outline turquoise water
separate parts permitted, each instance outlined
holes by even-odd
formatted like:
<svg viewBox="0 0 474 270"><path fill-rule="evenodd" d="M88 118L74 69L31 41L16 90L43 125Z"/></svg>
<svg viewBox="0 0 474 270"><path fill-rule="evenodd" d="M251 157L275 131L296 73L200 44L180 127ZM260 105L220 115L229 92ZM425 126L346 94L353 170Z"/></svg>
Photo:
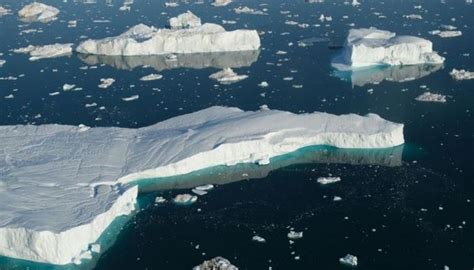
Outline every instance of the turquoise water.
<svg viewBox="0 0 474 270"><path fill-rule="evenodd" d="M247 110L255 110L265 103L271 108L295 112L376 113L386 119L405 124L405 147L390 150L352 151L316 147L274 159L269 166L244 165L213 168L178 178L158 179L143 186L140 207L135 216L117 222L103 241L111 244L91 262L65 268L102 269L190 269L204 260L219 255L227 258L242 269L335 269L344 269L337 260L348 253L358 256L361 269L442 269L445 264L452 269L473 269L474 250L470 243L474 236L472 228L473 217L474 171L472 166L474 81L455 82L448 74L452 68L474 69L472 50L474 5L460 1L363 1L358 9L335 0L317 4L300 1L260 1L240 0L224 8L214 8L206 1L202 4L181 2L177 8L164 8L164 1L135 1L130 12L119 11L122 2L85 4L80 1L49 1L42 1L62 9L59 20L46 24L24 24L13 15L0 17L0 58L8 61L0 70L0 77L14 76L19 78L13 81L0 80L0 125L58 123L71 125L142 127L179 115L216 105L234 106ZM256 53L188 56L179 66L167 66L161 57L107 58L80 55L30 62L26 55L14 54L10 50L32 44L78 42L86 37L99 38L118 34L138 22L163 27L168 18L190 9L205 21L222 24L222 20L235 20L236 24L225 24L226 29L249 28L261 31L262 49ZM340 51L328 48L328 43L341 44L352 22L356 28L373 26L403 34L420 36L432 40L435 49L447 59L443 66L382 67L351 73L336 72L329 64ZM192 187L206 183L217 184L216 188L190 206L182 207L169 203L153 205L154 198L161 195L170 200L177 194L190 192ZM223 65L234 65L236 73L249 75L248 79L232 85L217 85L207 77ZM0 258L0 269L50 269L54 267ZM413 100L428 89L449 96L446 104L422 103ZM444 39L427 33L446 24L457 26L464 33L460 37ZM235 14L233 9L239 5L268 10L266 16ZM316 184L318 176L338 175L344 180L329 187ZM290 227L304 232L304 237L290 245L286 236ZM1 5L16 11L28 1L1 0ZM105 90L97 88L100 78L115 77L115 85ZM163 80L143 82L138 79L151 73L161 73ZM83 91L63 92L61 88L64 83L75 84ZM286 20L311 24L307 29L285 24ZM409 20L402 16L413 13L423 15L423 20ZM313 39L312 46L300 47L297 41ZM333 17L331 22L321 23L318 19L321 14ZM250 240L256 234L268 241L263 244ZM67 28L67 21L78 19L77 28ZM139 100L124 102L122 98L139 94ZM35 29L43 32L19 34L24 29ZM263 89L256 85L265 80L271 85ZM338 202L333 201L334 195L343 198ZM293 81L284 81L283 77L293 77ZM93 20L110 20L95 24ZM96 102L95 108L84 106ZM54 96L48 94L57 91L61 94ZM2 98L12 93L13 99ZM280 49L288 54L276 54Z"/></svg>

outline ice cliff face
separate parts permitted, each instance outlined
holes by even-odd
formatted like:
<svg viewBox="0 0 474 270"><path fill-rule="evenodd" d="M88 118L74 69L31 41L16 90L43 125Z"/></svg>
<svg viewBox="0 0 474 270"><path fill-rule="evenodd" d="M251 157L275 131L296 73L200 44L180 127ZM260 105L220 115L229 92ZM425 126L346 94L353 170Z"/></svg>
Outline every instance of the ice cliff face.
<svg viewBox="0 0 474 270"><path fill-rule="evenodd" d="M327 145L342 148L384 148L404 144L403 125L389 122L372 113L366 116L350 115L338 116L324 113L296 114L273 110L246 112L236 108L212 107L201 111L173 118L148 127L137 129L115 128L89 128L59 125L23 126L0 126L0 202L3 206L0 210L0 255L34 261L61 265L79 261L90 256L91 244L95 243L115 218L132 213L137 196L136 184L141 180L185 174L209 167L242 163L257 163L311 145Z"/></svg>
<svg viewBox="0 0 474 270"><path fill-rule="evenodd" d="M110 55L135 56L140 55L157 55L173 53L204 53L217 52L248 51L260 49L260 39L256 30L243 30L227 31L220 25L208 23L200 26L200 19L196 17L191 13L185 13L170 20L172 29L158 29L141 24L135 26L119 36L96 40L89 39L81 43L76 49L77 52L87 54Z"/></svg>
<svg viewBox="0 0 474 270"><path fill-rule="evenodd" d="M351 29L348 34L342 55L335 59L332 65L339 69L355 67L364 67L376 65L405 65L428 64L439 64L443 63L445 59L433 51L432 44L429 40L412 36L398 36L394 33L373 28Z"/></svg>

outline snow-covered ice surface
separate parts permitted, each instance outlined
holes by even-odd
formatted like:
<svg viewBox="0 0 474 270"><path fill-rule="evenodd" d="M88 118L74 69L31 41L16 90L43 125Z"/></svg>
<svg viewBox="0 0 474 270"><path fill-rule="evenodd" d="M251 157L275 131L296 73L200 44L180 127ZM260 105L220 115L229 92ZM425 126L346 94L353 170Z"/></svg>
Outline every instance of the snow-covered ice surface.
<svg viewBox="0 0 474 270"><path fill-rule="evenodd" d="M118 36L97 40L90 39L80 43L76 49L77 52L87 54L132 56L137 55L157 55L173 53L200 53L259 50L260 46L260 39L256 30L242 30L226 31L221 25L209 23L194 27L182 29L158 29L143 24L139 24L130 28L129 30ZM189 14L186 18L176 19L176 26L186 20L189 27L197 24L189 24Z"/></svg>
<svg viewBox="0 0 474 270"><path fill-rule="evenodd" d="M329 145L341 148L384 148L404 144L403 125L386 121L373 114L365 117L354 115L337 116L323 113L297 115L285 112L268 110L253 112L245 112L235 108L213 107L198 112L173 118L149 127L137 129L111 128L92 128L84 131L79 127L55 125L27 126L0 126L1 146L3 151L0 155L2 176L0 193L6 207L1 208L0 239L0 254L9 257L56 264L69 264L89 248L117 216L129 214L134 208L137 191L133 184L141 180L185 174L212 166L254 162L265 156L272 157L285 154L309 145Z"/></svg>
<svg viewBox="0 0 474 270"><path fill-rule="evenodd" d="M57 15L61 12L57 8L38 2L34 2L27 5L22 8L22 9L18 11L18 16L23 20L29 22L48 22L57 19Z"/></svg>
<svg viewBox="0 0 474 270"><path fill-rule="evenodd" d="M378 65L405 65L428 64L443 64L444 58L434 52L432 43L428 40L422 38L411 36L396 36L395 33L374 28L362 28L360 29L351 29L346 39L343 53L334 59L333 66L338 69L345 70L353 68L364 67Z"/></svg>

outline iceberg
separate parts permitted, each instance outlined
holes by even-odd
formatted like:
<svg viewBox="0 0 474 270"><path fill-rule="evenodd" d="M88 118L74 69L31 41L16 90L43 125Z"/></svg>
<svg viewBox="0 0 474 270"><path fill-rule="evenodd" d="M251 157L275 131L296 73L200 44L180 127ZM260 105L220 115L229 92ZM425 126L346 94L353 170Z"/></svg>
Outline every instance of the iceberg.
<svg viewBox="0 0 474 270"><path fill-rule="evenodd" d="M89 128L61 125L28 125L0 126L0 204L0 255L18 259L62 265L79 262L84 254L90 254L92 246L117 217L130 214L134 211L138 192L138 184L143 181L186 174L214 166L228 166L241 163L254 163L261 159L283 155L311 145L326 145L341 148L385 148L404 144L403 125L385 120L374 114L360 116L352 114L338 116L324 113L296 114L277 110L245 111L235 108L212 107L197 112L176 117L151 126L137 129L110 127Z"/></svg>
<svg viewBox="0 0 474 270"><path fill-rule="evenodd" d="M442 103L446 103L446 97L445 95L428 92L426 92L415 98L415 100L423 102L431 102Z"/></svg>
<svg viewBox="0 0 474 270"><path fill-rule="evenodd" d="M345 265L352 266L354 267L358 265L358 260L356 256L349 254L347 254L347 255L339 259L340 263Z"/></svg>
<svg viewBox="0 0 474 270"><path fill-rule="evenodd" d="M230 68L237 68L250 66L257 61L260 52L258 49L253 51L230 52L210 53L182 54L174 55L173 59L170 59L169 55L137 56L112 56L79 54L78 58L89 65L96 65L105 64L117 69L126 70L132 70L139 67L150 67L159 72L172 69L183 68L201 69L210 67L219 69Z"/></svg>
<svg viewBox="0 0 474 270"><path fill-rule="evenodd" d="M132 56L143 55L159 55L175 53L202 53L256 50L260 48L260 39L256 30L242 30L226 31L221 25L207 23L196 27L181 29L158 29L143 24L139 24L118 36L97 40L90 39L82 42L76 49L77 52L87 54Z"/></svg>
<svg viewBox="0 0 474 270"><path fill-rule="evenodd" d="M26 47L13 50L16 53L29 53L30 55L29 61L33 61L38 60L46 58L53 58L70 55L72 53L72 49L73 43L63 44L56 43L56 44L47 45L41 46L34 46L30 45Z"/></svg>
<svg viewBox="0 0 474 270"><path fill-rule="evenodd" d="M18 16L24 21L31 22L48 22L56 19L60 11L56 8L42 3L36 2L31 3L25 6L18 12Z"/></svg>
<svg viewBox="0 0 474 270"><path fill-rule="evenodd" d="M226 68L222 70L210 75L209 78L217 81L222 84L231 84L245 79L248 78L248 75L239 75L234 72L231 68Z"/></svg>
<svg viewBox="0 0 474 270"><path fill-rule="evenodd" d="M454 79L458 81L461 80L467 80L474 79L474 72L471 72L463 69L457 70L458 69L453 69L450 73L450 74L452 77Z"/></svg>
<svg viewBox="0 0 474 270"><path fill-rule="evenodd" d="M238 270L238 267L235 266L230 263L230 261L222 257L215 257L215 258L205 261L200 265L193 267L193 270Z"/></svg>
<svg viewBox="0 0 474 270"><path fill-rule="evenodd" d="M345 43L342 54L335 58L332 65L339 70L348 70L352 68L357 68L378 65L405 65L428 64L442 64L445 59L432 50L432 43L428 40L422 38L411 36L398 36L394 33L374 28L362 28L360 29L351 29Z"/></svg>
<svg viewBox="0 0 474 270"><path fill-rule="evenodd" d="M169 22L171 29L178 29L193 28L201 26L201 19L188 10L187 12L179 15L170 19Z"/></svg>

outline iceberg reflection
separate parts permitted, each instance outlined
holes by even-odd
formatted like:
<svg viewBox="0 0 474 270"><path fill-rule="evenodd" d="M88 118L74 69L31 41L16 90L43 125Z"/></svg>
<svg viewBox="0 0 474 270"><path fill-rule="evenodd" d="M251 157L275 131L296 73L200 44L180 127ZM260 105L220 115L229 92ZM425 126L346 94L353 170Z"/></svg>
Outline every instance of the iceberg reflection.
<svg viewBox="0 0 474 270"><path fill-rule="evenodd" d="M377 66L368 68L364 68L340 71L335 71L333 74L343 80L350 80L353 87L356 86L362 87L368 84L378 84L384 81L403 82L415 80L429 75L443 68L443 64L436 65L428 64L423 64L419 65L410 65L388 66Z"/></svg>
<svg viewBox="0 0 474 270"><path fill-rule="evenodd" d="M219 69L228 68L250 67L259 57L260 51L254 51L229 52L213 53L180 54L172 55L177 57L171 58L167 55L139 56L116 56L94 55L78 54L79 59L89 65L96 65L105 64L117 69L126 70L131 70L140 67L148 66L159 72L165 70L184 68L201 69L210 67Z"/></svg>

